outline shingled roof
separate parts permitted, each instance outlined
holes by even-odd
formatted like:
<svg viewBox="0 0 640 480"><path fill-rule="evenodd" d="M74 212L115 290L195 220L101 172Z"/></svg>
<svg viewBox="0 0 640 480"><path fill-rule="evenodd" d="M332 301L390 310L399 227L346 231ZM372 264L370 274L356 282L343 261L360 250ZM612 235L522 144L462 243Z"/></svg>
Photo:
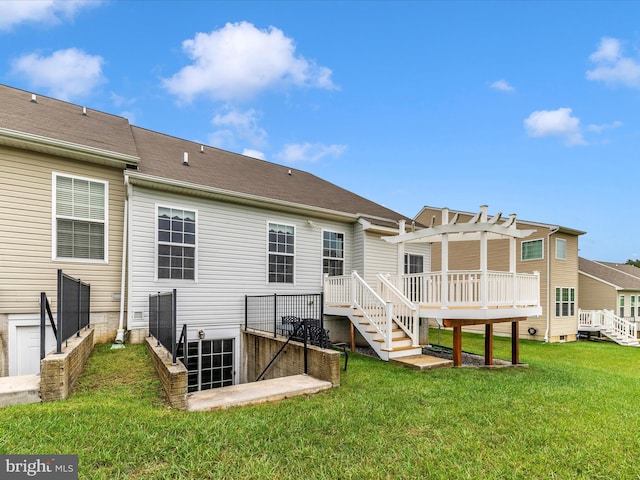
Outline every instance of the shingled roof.
<svg viewBox="0 0 640 480"><path fill-rule="evenodd" d="M14 146L11 142L16 140L12 133L28 134L30 139L38 138L65 142L69 144L130 156L137 157L137 152L131 132L128 120L125 118L90 109L83 110L83 107L48 97L34 94L4 85L0 85L0 143ZM22 143L21 148L27 148Z"/></svg>
<svg viewBox="0 0 640 480"><path fill-rule="evenodd" d="M579 256L579 272L583 273L612 285L622 290L633 290L640 291L640 269L629 265L624 265L607 262L603 262L591 261ZM627 269L619 267L631 267L637 269L636 275L626 272Z"/></svg>
<svg viewBox="0 0 640 480"><path fill-rule="evenodd" d="M85 150L97 149L95 157L112 155L124 157L120 160L138 169L129 171L132 177L138 174L151 178L198 187L222 190L253 198L254 203L265 199L365 218L368 222L384 227L397 228L397 222L402 219L410 223L412 219L304 171L241 155L130 125L126 118L113 115L7 86L0 84L0 144L80 159L89 159ZM184 151L189 153L189 166L183 165Z"/></svg>

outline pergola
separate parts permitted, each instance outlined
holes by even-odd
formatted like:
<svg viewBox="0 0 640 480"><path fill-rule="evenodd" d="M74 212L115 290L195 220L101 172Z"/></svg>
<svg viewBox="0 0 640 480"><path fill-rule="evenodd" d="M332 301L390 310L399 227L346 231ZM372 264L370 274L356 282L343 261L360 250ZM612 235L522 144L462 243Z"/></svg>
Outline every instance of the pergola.
<svg viewBox="0 0 640 480"><path fill-rule="evenodd" d="M401 223L400 235L383 237L387 242L398 245L398 275L402 276L403 272L405 243L441 243L441 297L440 316L435 319L443 326L453 328L453 356L454 366L460 366L462 362L462 326L485 325L485 365L493 365L493 324L511 322L512 352L512 364L519 364L519 321L526 320L527 316L514 316L500 317L499 311L490 318L483 316L479 318L461 318L458 310L455 315L447 315L449 310L448 293L449 243L460 241L479 241L481 310L488 310L488 241L494 239L509 239L509 273L516 274L516 239L526 238L536 230L521 230L516 228L516 215L512 214L502 221L501 212L489 219L487 213L488 206L483 205L475 216L465 223L458 223L458 213L449 222L449 211L446 207L442 211L442 223L436 226L434 217L429 228L404 233L405 226Z"/></svg>

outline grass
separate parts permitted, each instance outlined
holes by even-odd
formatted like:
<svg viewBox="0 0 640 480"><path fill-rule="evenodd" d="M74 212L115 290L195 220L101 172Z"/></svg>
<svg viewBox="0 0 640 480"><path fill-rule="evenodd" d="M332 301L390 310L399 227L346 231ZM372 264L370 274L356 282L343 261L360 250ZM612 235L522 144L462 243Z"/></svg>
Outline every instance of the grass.
<svg viewBox="0 0 640 480"><path fill-rule="evenodd" d="M73 395L68 400L0 409L0 454L79 454L80 478L105 479L287 479L292 478L345 479L419 478L442 479L589 479L639 479L640 413L637 404L640 393L640 349L590 342L551 344L521 341L521 359L529 368L487 370L462 368L417 372L358 355L350 355L348 372L342 374L342 387L311 397L298 397L278 403L210 412L184 412L167 408L144 346L128 344L125 349L111 350L109 345L97 346ZM483 352L483 336L464 334L463 348L468 351ZM510 359L510 339L495 338L495 357ZM442 332L442 344L451 344L450 332Z"/></svg>

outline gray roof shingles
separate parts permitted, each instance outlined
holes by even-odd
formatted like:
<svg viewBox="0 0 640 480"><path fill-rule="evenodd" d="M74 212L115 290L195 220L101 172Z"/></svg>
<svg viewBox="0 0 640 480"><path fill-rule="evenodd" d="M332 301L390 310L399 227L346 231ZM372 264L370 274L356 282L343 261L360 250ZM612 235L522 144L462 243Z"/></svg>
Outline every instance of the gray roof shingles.
<svg viewBox="0 0 640 480"><path fill-rule="evenodd" d="M141 160L139 166L139 171L146 174L214 188L346 213L379 217L395 221L402 219L410 221L407 217L371 201L307 172L207 146L201 151L201 144L196 143L136 127L131 127ZM184 152L188 152L189 166L183 165Z"/></svg>
<svg viewBox="0 0 640 480"><path fill-rule="evenodd" d="M32 102L32 93L4 85L0 85L0 129L7 129L122 154L139 157L138 169L141 173L200 186L224 190L349 214L362 214L378 225L397 226L397 221L403 219L410 223L411 219L307 172L207 146L202 154L200 144L130 125L126 118L88 109L85 116L81 106L40 95ZM189 167L182 165L184 152L189 152ZM390 220L380 222L376 217Z"/></svg>
<svg viewBox="0 0 640 480"><path fill-rule="evenodd" d="M616 286L621 289L628 290L633 290L640 291L640 269L629 265L613 264L615 263L592 261L579 257L579 271ZM634 275L626 271L625 267L631 267L637 270Z"/></svg>
<svg viewBox="0 0 640 480"><path fill-rule="evenodd" d="M32 103L32 93L3 85L0 85L0 128L17 131L51 139L63 141L126 155L137 156L136 148L127 119L95 110L87 109L87 114L83 116L83 111L81 106L39 95L36 96L36 101Z"/></svg>

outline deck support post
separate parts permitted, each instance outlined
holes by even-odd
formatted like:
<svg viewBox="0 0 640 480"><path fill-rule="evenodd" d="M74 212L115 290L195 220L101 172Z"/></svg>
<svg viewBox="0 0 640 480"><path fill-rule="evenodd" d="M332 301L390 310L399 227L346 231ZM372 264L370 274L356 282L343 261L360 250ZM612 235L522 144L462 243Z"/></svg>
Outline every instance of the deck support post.
<svg viewBox="0 0 640 480"><path fill-rule="evenodd" d="M515 365L519 364L519 321L522 319L518 319L513 321L511 325L512 347L512 364Z"/></svg>
<svg viewBox="0 0 640 480"><path fill-rule="evenodd" d="M493 364L493 324L489 323L485 325L485 365L489 366Z"/></svg>
<svg viewBox="0 0 640 480"><path fill-rule="evenodd" d="M454 367L462 366L462 328L459 324L453 327L453 359Z"/></svg>

